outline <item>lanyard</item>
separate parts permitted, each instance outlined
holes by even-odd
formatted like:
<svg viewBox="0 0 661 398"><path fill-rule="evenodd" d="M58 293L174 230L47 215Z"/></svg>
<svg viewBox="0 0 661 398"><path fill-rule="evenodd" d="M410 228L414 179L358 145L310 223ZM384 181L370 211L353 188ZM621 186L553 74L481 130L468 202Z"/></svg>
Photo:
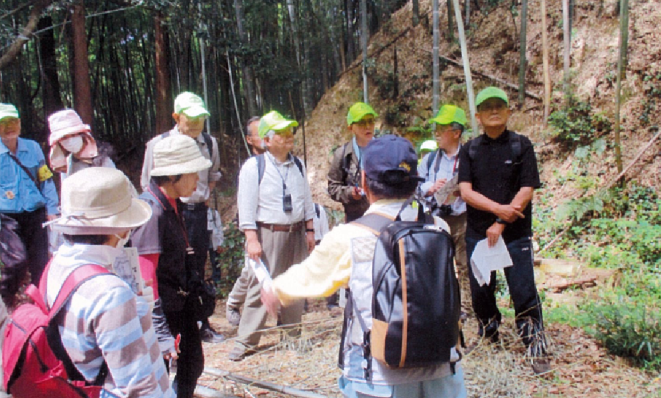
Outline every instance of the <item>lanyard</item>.
<svg viewBox="0 0 661 398"><path fill-rule="evenodd" d="M287 170L284 177L282 175L271 154L269 152L269 159L275 168L280 177L282 181L283 193L283 195L286 194L287 189L286 180L288 177L290 167L287 167ZM289 153L287 159L289 160Z"/></svg>
<svg viewBox="0 0 661 398"><path fill-rule="evenodd" d="M434 178L436 179L440 166L441 159L444 153L439 148L439 152L436 159L434 171ZM452 175L454 176L459 157L459 150L461 149L461 145L460 145L457 150L455 157L455 159L452 170Z"/></svg>
<svg viewBox="0 0 661 398"><path fill-rule="evenodd" d="M189 242L186 228L183 221L182 217L173 205L173 209L178 222L181 228L182 232L186 245L186 252L192 255L193 249ZM147 190L159 203L164 209L168 209L165 205L159 198L151 189L151 186Z"/></svg>

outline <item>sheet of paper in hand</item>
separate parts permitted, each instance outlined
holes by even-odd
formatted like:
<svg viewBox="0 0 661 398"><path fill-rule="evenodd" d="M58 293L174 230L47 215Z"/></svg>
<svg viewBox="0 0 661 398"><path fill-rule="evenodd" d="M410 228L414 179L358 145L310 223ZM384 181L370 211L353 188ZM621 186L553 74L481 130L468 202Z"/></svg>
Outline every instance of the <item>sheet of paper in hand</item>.
<svg viewBox="0 0 661 398"><path fill-rule="evenodd" d="M136 294L142 292L144 285L144 281L141 274L138 258L138 253L136 248L124 247L122 255L117 257L113 265L113 269L114 273L127 283Z"/></svg>
<svg viewBox="0 0 661 398"><path fill-rule="evenodd" d="M458 189L458 173L450 180L446 182L444 186L439 189L434 195L436 202L439 206L444 204L450 195Z"/></svg>

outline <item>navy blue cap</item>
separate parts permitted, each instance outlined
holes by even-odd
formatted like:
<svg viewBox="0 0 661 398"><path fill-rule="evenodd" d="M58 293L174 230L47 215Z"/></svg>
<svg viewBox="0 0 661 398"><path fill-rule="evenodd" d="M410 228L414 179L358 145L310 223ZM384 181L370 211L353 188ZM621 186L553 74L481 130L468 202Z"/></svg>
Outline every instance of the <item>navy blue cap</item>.
<svg viewBox="0 0 661 398"><path fill-rule="evenodd" d="M363 151L364 171L367 177L374 180L391 185L393 185L413 180L418 181L421 179L417 177L417 165L418 159L415 150L412 145L407 139L393 135L387 135L371 140Z"/></svg>

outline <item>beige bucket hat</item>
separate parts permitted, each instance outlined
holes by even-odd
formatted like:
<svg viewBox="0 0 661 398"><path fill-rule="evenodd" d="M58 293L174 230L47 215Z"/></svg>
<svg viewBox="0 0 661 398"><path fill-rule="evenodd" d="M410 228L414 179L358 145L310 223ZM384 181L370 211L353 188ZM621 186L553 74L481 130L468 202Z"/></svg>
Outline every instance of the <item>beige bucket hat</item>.
<svg viewBox="0 0 661 398"><path fill-rule="evenodd" d="M155 144L153 151L153 162L154 166L150 174L152 176L171 176L184 174L195 173L210 168L212 164L210 160L206 159L202 154L194 139L184 135L173 135L165 138Z"/></svg>
<svg viewBox="0 0 661 398"><path fill-rule="evenodd" d="M111 234L135 228L148 221L152 213L150 206L145 202L136 197L135 190L128 178L120 171L113 168L99 167L92 167L80 171L65 179L62 184L62 194L61 203L62 217L52 222L52 228L65 234L76 235L98 235Z"/></svg>

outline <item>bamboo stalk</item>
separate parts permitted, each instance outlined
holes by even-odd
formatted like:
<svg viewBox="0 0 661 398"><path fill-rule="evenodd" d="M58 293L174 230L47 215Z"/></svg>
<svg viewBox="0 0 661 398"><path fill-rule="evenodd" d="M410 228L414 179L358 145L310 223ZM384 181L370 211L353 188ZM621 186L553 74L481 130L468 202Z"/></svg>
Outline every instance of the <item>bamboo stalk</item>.
<svg viewBox="0 0 661 398"><path fill-rule="evenodd" d="M544 94L544 104L543 125L545 129L548 125L548 119L550 111L550 107L551 85L549 71L549 61L547 33L547 22L546 0L541 0L541 10L542 32L543 63Z"/></svg>
<svg viewBox="0 0 661 398"><path fill-rule="evenodd" d="M464 71L466 78L466 86L471 119L471 125L473 132L473 136L478 136L479 131L475 114L476 112L475 100L473 90L473 86L466 40L462 19L461 10L459 6L459 0L453 0L457 27L459 35Z"/></svg>
<svg viewBox="0 0 661 398"><path fill-rule="evenodd" d="M527 18L528 0L522 0L521 20L520 41L520 46L519 50L520 54L519 77L519 84L518 88L519 98L519 106L523 108L525 101L525 94L526 96L525 88L526 84L525 79L527 63L526 55L527 47Z"/></svg>
<svg viewBox="0 0 661 398"><path fill-rule="evenodd" d="M563 88L565 100L565 104L568 104L570 85L569 86L570 63L571 37L570 9L569 0L563 0L562 4L563 8L563 16L564 56L563 58L564 64Z"/></svg>
<svg viewBox="0 0 661 398"><path fill-rule="evenodd" d="M434 117L438 111L439 107L440 76L439 75L439 38L440 34L439 29L439 0L433 0L433 10L432 14L433 20L433 48L432 52L433 62L433 113Z"/></svg>
<svg viewBox="0 0 661 398"><path fill-rule="evenodd" d="M225 378L244 384L266 389L277 392L283 393L302 398L326 398L325 396L312 392L298 389L269 382L255 379L244 376L231 373L227 371L209 367L204 367L204 373L213 376Z"/></svg>
<svg viewBox="0 0 661 398"><path fill-rule="evenodd" d="M368 93L368 87L366 67L367 55L367 51L368 37L369 33L367 30L367 9L366 0L361 0L361 39L363 59L362 63L363 67L362 69L363 81L363 102L369 104Z"/></svg>
<svg viewBox="0 0 661 398"><path fill-rule="evenodd" d="M627 45L628 37L628 0L620 0L620 27L618 64L616 90L616 110L614 134L615 136L615 149L616 163L618 171L622 171L621 145L620 128L621 92L621 81L626 68Z"/></svg>

